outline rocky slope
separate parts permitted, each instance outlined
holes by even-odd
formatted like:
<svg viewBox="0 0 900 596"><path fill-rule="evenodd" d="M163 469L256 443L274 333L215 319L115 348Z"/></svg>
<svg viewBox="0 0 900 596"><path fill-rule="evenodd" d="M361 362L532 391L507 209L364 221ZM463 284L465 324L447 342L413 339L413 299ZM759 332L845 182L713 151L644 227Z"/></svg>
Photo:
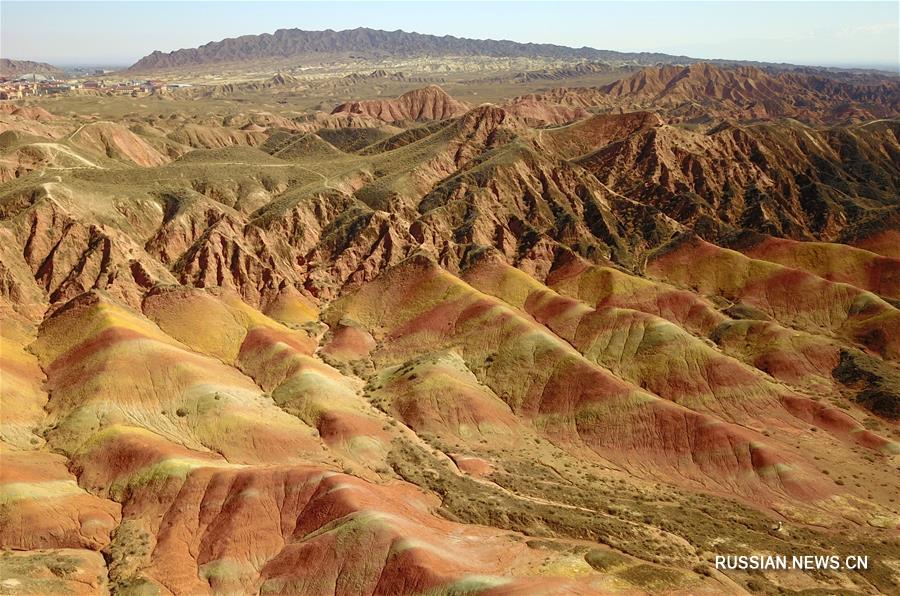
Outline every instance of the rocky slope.
<svg viewBox="0 0 900 596"><path fill-rule="evenodd" d="M895 76L882 75L854 78L829 76L825 71L784 71L769 67L764 69L754 66L729 67L708 62L698 62L687 65L662 65L645 68L612 83L599 87L558 87L521 97L513 101L527 101L591 109L604 112L630 112L649 109L664 114L669 122L684 122L708 126L724 121L764 121L794 119L810 125L861 123L884 118L893 118L900 109L900 83Z"/></svg>
<svg viewBox="0 0 900 596"><path fill-rule="evenodd" d="M467 106L453 98L436 85L408 92L393 100L372 100L348 102L335 107L332 114L356 114L392 123L407 121L413 122L431 120L442 120L461 115L467 111Z"/></svg>
<svg viewBox="0 0 900 596"><path fill-rule="evenodd" d="M842 81L818 75L792 72L768 72L755 67L722 68L706 63L696 63L688 66L664 66L646 69L603 88L604 92L616 100L617 104L631 109L643 107L668 108L682 119L704 119L727 118L750 119L789 118L816 123L847 120L866 121L893 115L900 109L900 85L894 77L883 77L864 84Z"/></svg>
<svg viewBox="0 0 900 596"><path fill-rule="evenodd" d="M900 261L896 252L900 148L897 118L827 127L776 118L684 124L678 102L647 80L619 91L570 89L469 108L433 86L394 100L350 103L329 113L291 114L249 108L194 117L136 112L114 121L21 107L0 113L0 372L0 590L21 593L525 594L819 592L892 593L898 581L900 414ZM712 569L716 553L787 553L870 555L869 570L757 574ZM737 106L769 84L726 91L749 71L702 72L714 102ZM621 113L600 103L628 99L645 109Z"/></svg>
<svg viewBox="0 0 900 596"><path fill-rule="evenodd" d="M0 77L11 78L26 74L38 74L56 77L62 77L63 73L60 69L52 65L45 63L26 60L15 60L4 58L0 58Z"/></svg>

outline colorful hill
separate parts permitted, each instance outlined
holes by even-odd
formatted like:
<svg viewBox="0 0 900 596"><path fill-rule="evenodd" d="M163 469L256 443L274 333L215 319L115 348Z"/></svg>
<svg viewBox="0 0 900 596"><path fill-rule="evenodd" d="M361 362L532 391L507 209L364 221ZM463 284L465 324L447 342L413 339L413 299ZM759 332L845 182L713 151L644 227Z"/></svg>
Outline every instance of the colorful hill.
<svg viewBox="0 0 900 596"><path fill-rule="evenodd" d="M385 71L326 80L316 72L190 88L160 97L41 98L0 110L0 592L46 594L593 594L894 593L899 579L900 293L896 85L875 74L834 74L693 64L631 68L614 84L523 91L518 82L504 99L471 107L479 80L450 80L443 91L422 78ZM715 554L785 554L869 554L869 569L779 573L714 570ZM147 60L145 67L228 62L246 40ZM608 74L609 70L546 68L542 81ZM317 106L305 113L284 107L306 93ZM355 33L377 46L380 35Z"/></svg>

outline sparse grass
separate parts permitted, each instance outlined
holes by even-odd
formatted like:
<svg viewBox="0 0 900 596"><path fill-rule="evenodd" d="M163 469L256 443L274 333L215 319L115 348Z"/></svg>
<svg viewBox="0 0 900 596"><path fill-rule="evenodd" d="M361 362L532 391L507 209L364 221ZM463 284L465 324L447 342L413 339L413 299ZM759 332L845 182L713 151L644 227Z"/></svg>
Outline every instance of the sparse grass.
<svg viewBox="0 0 900 596"><path fill-rule="evenodd" d="M601 572L608 572L627 565L631 562L631 560L613 551L602 550L598 549L593 549L585 555L586 562L594 569Z"/></svg>
<svg viewBox="0 0 900 596"><path fill-rule="evenodd" d="M617 573L619 577L641 588L652 592L678 585L684 578L683 574L673 570L647 564L639 564Z"/></svg>

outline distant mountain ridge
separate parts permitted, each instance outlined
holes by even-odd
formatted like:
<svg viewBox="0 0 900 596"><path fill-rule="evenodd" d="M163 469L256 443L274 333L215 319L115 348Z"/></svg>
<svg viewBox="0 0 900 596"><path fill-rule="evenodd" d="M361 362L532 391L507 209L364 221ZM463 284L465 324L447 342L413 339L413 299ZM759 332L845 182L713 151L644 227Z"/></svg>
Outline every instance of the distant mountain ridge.
<svg viewBox="0 0 900 596"><path fill-rule="evenodd" d="M208 43L196 48L167 52L155 51L136 62L129 70L140 71L266 59L286 59L311 54L337 54L347 52L357 52L375 55L409 56L413 55L513 57L600 60L616 63L648 64L693 62L691 58L658 53L625 53L586 47L574 48L550 44L521 43L505 40L481 40L405 32L359 28L351 30L306 31L297 29L281 29L272 34L249 35Z"/></svg>
<svg viewBox="0 0 900 596"><path fill-rule="evenodd" d="M45 63L26 60L13 60L4 58L0 58L0 76L7 77L19 76L25 74L32 74L51 75L57 77L62 76L63 72L58 68L52 65Z"/></svg>

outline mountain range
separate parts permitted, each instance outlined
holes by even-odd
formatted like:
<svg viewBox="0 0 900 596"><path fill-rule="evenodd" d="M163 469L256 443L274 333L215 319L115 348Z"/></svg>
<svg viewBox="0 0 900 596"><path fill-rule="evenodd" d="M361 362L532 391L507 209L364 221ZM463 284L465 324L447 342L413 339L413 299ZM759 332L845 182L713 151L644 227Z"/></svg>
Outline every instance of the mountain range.
<svg viewBox="0 0 900 596"><path fill-rule="evenodd" d="M13 60L5 58L0 58L0 77L10 78L27 74L37 74L58 77L62 77L63 73L61 69L47 63L24 60Z"/></svg>
<svg viewBox="0 0 900 596"><path fill-rule="evenodd" d="M165 52L155 51L142 58L129 69L134 72L270 59L313 58L350 53L358 57L465 56L551 58L569 60L601 60L615 63L646 64L692 61L688 57L655 53L628 53L594 49L586 47L574 48L550 44L523 43L501 40L481 40L399 31L385 31L365 28L336 31L306 31L298 29L281 29L272 34L249 35L208 43L196 48Z"/></svg>

